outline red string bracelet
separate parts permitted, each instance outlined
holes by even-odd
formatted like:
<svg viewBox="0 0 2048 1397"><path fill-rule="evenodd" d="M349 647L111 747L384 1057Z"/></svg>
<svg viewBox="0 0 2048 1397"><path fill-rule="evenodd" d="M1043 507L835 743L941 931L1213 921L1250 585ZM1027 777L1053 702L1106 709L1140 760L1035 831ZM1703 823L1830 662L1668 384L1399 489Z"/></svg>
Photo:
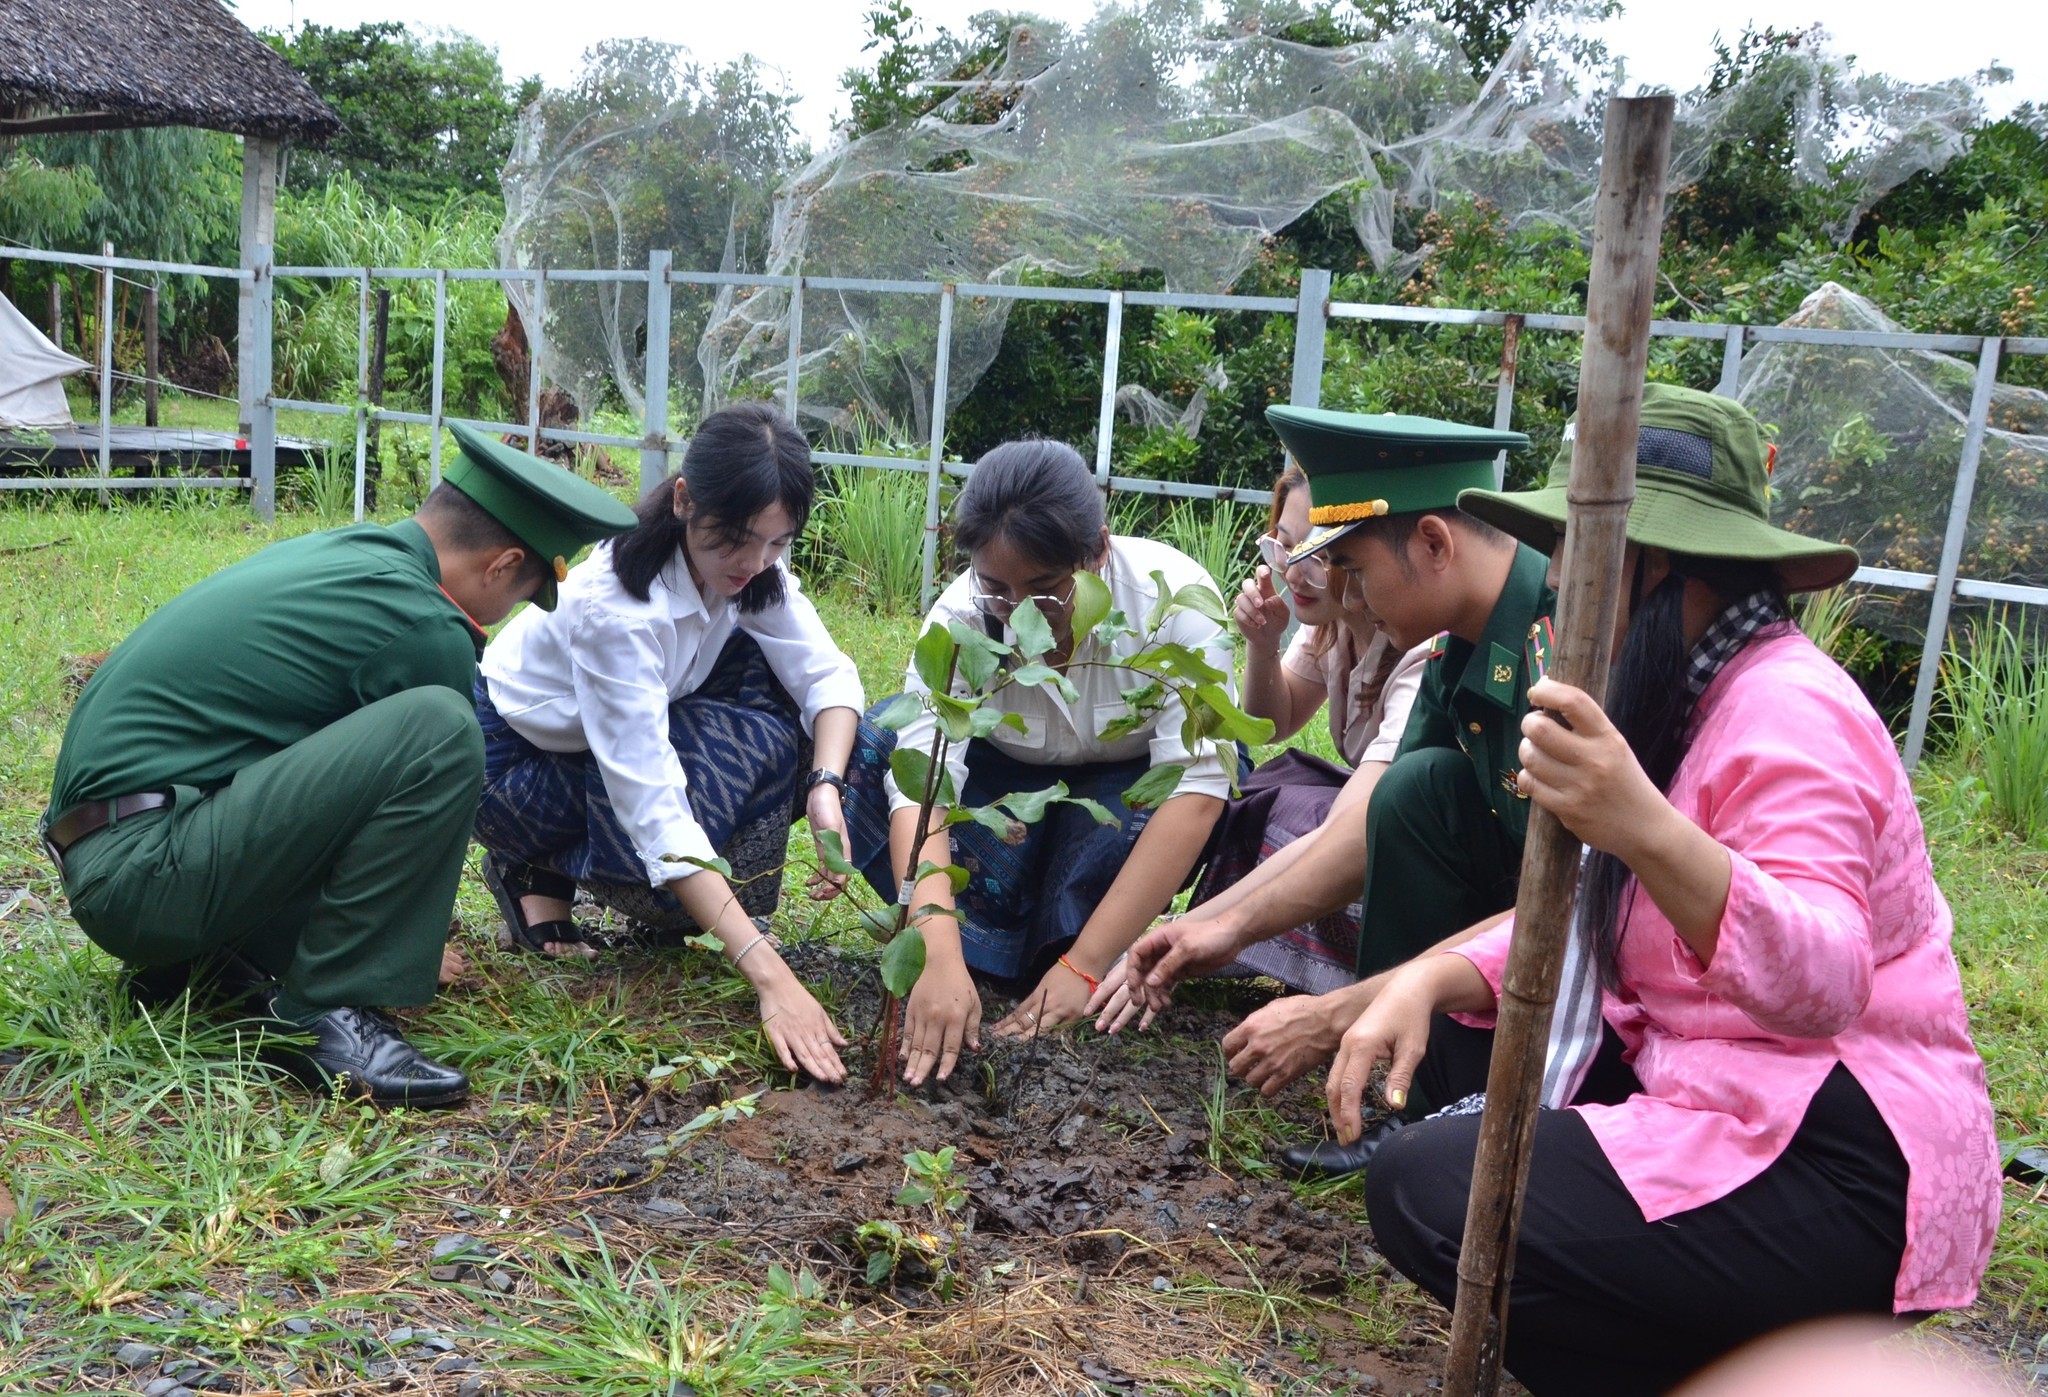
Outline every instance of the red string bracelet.
<svg viewBox="0 0 2048 1397"><path fill-rule="evenodd" d="M1092 994L1099 988L1101 982L1098 977L1091 976L1077 967L1064 953L1058 959L1058 963L1066 968L1084 981Z"/></svg>

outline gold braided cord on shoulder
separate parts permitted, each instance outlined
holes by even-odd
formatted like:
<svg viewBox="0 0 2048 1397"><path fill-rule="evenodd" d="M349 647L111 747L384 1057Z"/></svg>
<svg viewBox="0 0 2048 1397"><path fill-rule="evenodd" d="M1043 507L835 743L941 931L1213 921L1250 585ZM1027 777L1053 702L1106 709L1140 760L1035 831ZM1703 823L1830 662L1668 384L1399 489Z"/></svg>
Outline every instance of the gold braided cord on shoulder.
<svg viewBox="0 0 2048 1397"><path fill-rule="evenodd" d="M1384 516L1389 513L1388 502L1382 498L1368 501L1310 507L1310 522L1312 526L1321 526L1352 522L1372 517Z"/></svg>

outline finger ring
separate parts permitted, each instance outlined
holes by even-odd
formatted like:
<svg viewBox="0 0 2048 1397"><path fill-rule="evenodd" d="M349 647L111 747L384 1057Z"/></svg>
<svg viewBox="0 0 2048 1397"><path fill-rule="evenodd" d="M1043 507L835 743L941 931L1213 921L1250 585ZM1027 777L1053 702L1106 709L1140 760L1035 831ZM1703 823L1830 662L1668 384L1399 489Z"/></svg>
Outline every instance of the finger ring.
<svg viewBox="0 0 2048 1397"><path fill-rule="evenodd" d="M1027 1022L1035 1024L1038 1020L1038 1014L1026 1012L1025 1018Z"/></svg>

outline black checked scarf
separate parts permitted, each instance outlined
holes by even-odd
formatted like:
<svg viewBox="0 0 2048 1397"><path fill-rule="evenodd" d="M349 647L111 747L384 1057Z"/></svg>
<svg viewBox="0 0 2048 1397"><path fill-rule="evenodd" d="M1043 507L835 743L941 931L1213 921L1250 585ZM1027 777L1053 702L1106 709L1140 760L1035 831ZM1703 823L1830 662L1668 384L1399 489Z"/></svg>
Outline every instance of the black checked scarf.
<svg viewBox="0 0 2048 1397"><path fill-rule="evenodd" d="M1559 991L1548 1032L1541 1105L1555 1110L1569 1104L1578 1091L1600 1045L1602 1034L1601 997L1591 931L1583 925L1581 912L1576 910L1561 969ZM1735 601L1716 617L1689 653L1683 680L1691 698L1683 722L1690 722L1692 710L1721 669L1765 627L1790 618L1784 595L1775 589L1761 589ZM1485 1092L1472 1094L1436 1113L1440 1115L1469 1115L1484 1110ZM1582 865L1588 851L1582 849Z"/></svg>

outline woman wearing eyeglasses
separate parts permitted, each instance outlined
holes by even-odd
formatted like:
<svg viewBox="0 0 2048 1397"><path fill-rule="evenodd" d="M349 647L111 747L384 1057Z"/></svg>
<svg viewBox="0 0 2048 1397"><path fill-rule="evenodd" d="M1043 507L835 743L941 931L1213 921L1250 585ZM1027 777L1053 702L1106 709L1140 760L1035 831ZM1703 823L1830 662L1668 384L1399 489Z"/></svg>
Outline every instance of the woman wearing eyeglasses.
<svg viewBox="0 0 2048 1397"><path fill-rule="evenodd" d="M1276 484L1268 533L1258 540L1261 563L1239 591L1234 616L1246 643L1242 707L1275 723L1274 742L1286 741L1326 707L1332 742L1348 768L1294 748L1273 757L1249 775L1219 821L1193 900L1194 914L1229 906L1247 874L1285 848L1323 830L1335 811L1356 806L1360 819L1374 780L1399 746L1432 644L1403 652L1384 632L1344 570L1329 566L1320 554L1290 563L1287 555L1309 533L1310 481L1291 459ZM1360 907L1356 903L1251 945L1233 963L1235 972L1267 975L1297 990L1320 995L1355 980ZM1283 650L1290 607L1300 627ZM1274 579L1284 579L1288 596L1279 596Z"/></svg>
<svg viewBox="0 0 2048 1397"><path fill-rule="evenodd" d="M636 508L639 524L566 573L554 612L525 609L486 649L475 696L485 740L485 779L474 835L487 849L482 873L501 909L511 947L551 955L592 955L570 916L579 885L601 903L654 926L707 928L758 993L764 1029L784 1066L833 1083L844 1079L839 1030L778 955L776 941L751 917L774 911L793 813L806 812L814 832L845 831L840 795L864 695L856 668L832 640L783 558L806 524L815 489L807 442L791 421L766 404L742 403L706 417L687 449L680 472L648 493ZM820 874L811 896L836 896L838 883ZM741 887L707 865L722 857Z"/></svg>
<svg viewBox="0 0 2048 1397"><path fill-rule="evenodd" d="M1104 726L1130 712L1123 695L1150 681L1137 670L1097 664L1099 641L1072 634L1077 574L1091 570L1108 585L1113 606L1141 627L1158 594L1157 571L1171 590L1214 583L1197 562L1161 543L1109 534L1095 478L1077 452L1061 443L1031 439L999 445L979 461L955 504L952 537L970 564L942 593L924 625L960 623L1012 642L1011 619L1027 599L1046 617L1056 643L1044 662L1062 670L1078 697L1067 699L1053 686L1003 685L986 702L1009 718L984 737L953 746L947 762L962 805L977 806L1064 782L1071 795L1092 798L1118 818L1107 827L1074 805L1052 804L1040 821L1013 829L1014 843L972 822L934 834L920 856L966 868L971 878L957 899L958 919L933 914L920 922L928 943L927 966L908 999L902 1040L906 1083L950 1075L961 1048L980 1046L982 1009L976 974L1020 995L1018 1006L993 1031L1027 1036L1084 1017L1087 1002L1125 950L1185 885L1230 790L1235 750L1201 740L1192 751L1182 742L1183 706L1172 699L1132 732L1104 739ZM917 858L917 793L898 791L888 769L894 747L928 751L934 730L928 714L893 734L863 720L852 774L850 820L868 881L890 901ZM1222 625L1183 610L1152 631L1114 641L1109 654L1125 658L1163 640L1210 651L1227 667L1229 641ZM1128 809L1121 795L1151 767L1183 766L1175 792L1150 812ZM927 878L914 892L913 905L956 906L949 882L942 876ZM913 664L905 685L925 692Z"/></svg>

